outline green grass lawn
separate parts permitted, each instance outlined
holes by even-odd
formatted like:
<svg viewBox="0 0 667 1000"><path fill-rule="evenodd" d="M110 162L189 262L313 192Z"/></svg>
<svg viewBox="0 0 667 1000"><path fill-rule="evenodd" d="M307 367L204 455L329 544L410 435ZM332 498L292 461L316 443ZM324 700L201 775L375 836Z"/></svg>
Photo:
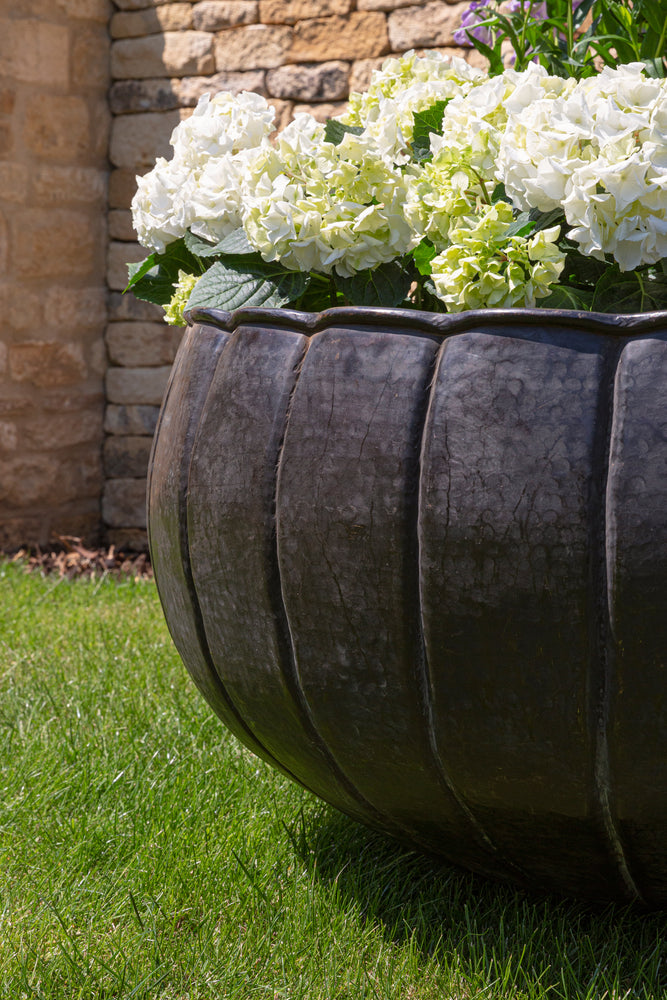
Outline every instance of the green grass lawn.
<svg viewBox="0 0 667 1000"><path fill-rule="evenodd" d="M228 734L193 687L170 642L152 582L58 581L0 562L0 875L0 998L54 1000L156 998L186 1000L209 998L454 1000L473 998L667 998L667 916L609 906L597 910L492 884L414 854L368 831L323 805L254 758Z"/></svg>

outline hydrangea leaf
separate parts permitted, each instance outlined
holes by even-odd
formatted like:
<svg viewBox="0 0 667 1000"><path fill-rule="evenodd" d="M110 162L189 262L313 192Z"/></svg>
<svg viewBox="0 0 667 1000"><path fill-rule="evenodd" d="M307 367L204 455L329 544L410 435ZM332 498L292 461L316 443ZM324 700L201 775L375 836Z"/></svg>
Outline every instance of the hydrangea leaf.
<svg viewBox="0 0 667 1000"><path fill-rule="evenodd" d="M415 113L413 117L413 136L411 146L412 157L418 162L422 162L430 158L431 154L430 138L432 134L441 135L443 131L443 119L448 100L442 100L436 102L428 108Z"/></svg>
<svg viewBox="0 0 667 1000"><path fill-rule="evenodd" d="M216 261L198 281L189 299L187 308L213 308L228 311L243 307L259 307L276 308L296 301L306 289L309 282L309 275L301 272L288 271L280 265L259 260L234 260Z"/></svg>
<svg viewBox="0 0 667 1000"><path fill-rule="evenodd" d="M168 245L162 254L153 253L143 262L128 265L129 281L125 291L131 289L137 298L162 306L169 304L174 292L174 285L178 280L180 271L193 274L201 274L203 269L196 257L188 250L183 239L179 239Z"/></svg>
<svg viewBox="0 0 667 1000"><path fill-rule="evenodd" d="M255 249L250 244L243 228L239 228L226 236L216 243L212 243L188 231L185 235L184 239L186 247L196 256L200 258L207 258L213 256L221 256L229 254L242 255L254 253Z"/></svg>
<svg viewBox="0 0 667 1000"><path fill-rule="evenodd" d="M401 265L395 262L389 262L372 269L361 271L349 278L336 277L336 285L351 305L396 307L406 299L412 282L410 276Z"/></svg>
<svg viewBox="0 0 667 1000"><path fill-rule="evenodd" d="M412 252L412 256L418 271L422 275L429 275L432 273L431 262L438 252L435 247L428 239L423 239Z"/></svg>
<svg viewBox="0 0 667 1000"><path fill-rule="evenodd" d="M346 134L361 135L364 130L362 126L355 126L347 125L335 119L328 119L325 125L324 134L325 141L339 146Z"/></svg>
<svg viewBox="0 0 667 1000"><path fill-rule="evenodd" d="M594 311L616 313L640 313L667 308L667 276L642 270L622 273L616 266L608 269L596 285L591 309Z"/></svg>
<svg viewBox="0 0 667 1000"><path fill-rule="evenodd" d="M549 296L538 301L537 306L541 308L576 310L590 311L593 297L593 293L592 289L579 289L564 285L556 285Z"/></svg>

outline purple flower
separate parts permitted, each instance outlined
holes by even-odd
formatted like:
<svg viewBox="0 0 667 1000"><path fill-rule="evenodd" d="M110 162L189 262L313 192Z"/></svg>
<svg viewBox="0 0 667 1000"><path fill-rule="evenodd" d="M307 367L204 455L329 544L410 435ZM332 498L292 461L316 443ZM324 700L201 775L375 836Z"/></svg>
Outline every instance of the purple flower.
<svg viewBox="0 0 667 1000"><path fill-rule="evenodd" d="M455 43L463 47L472 47L473 43L469 39L468 33L484 44L493 45L493 36L491 28L487 26L479 26L479 22L485 20L493 11L488 9L488 0L473 0L462 14L460 27L454 31L453 36Z"/></svg>
<svg viewBox="0 0 667 1000"><path fill-rule="evenodd" d="M531 0L511 0L508 7L509 13L513 13L524 12L529 13L531 17L537 20L544 20L548 16L547 11L546 0L542 2L531 2Z"/></svg>

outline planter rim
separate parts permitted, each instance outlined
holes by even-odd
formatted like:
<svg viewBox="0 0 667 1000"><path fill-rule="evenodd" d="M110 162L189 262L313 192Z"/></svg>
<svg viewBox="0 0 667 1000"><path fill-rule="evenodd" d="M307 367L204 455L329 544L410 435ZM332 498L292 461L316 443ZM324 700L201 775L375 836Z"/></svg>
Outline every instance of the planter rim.
<svg viewBox="0 0 667 1000"><path fill-rule="evenodd" d="M319 313L312 313L280 308L241 308L231 312L210 308L196 308L185 313L189 326L197 323L210 325L231 333L244 324L284 327L308 335L312 335L333 325L357 325L385 327L389 324L400 326L400 331L411 330L445 336L469 330L473 325L540 325L545 327L562 326L608 335L626 336L650 331L667 326L667 310L633 314L615 314L570 310L528 308L472 310L447 314L399 308L360 306L331 307Z"/></svg>

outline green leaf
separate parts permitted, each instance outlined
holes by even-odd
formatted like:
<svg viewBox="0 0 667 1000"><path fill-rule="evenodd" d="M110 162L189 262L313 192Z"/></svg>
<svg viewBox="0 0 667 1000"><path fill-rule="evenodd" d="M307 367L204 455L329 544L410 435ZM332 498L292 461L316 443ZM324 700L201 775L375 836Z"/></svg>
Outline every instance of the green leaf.
<svg viewBox="0 0 667 1000"><path fill-rule="evenodd" d="M412 256L416 267L420 274L425 275L429 275L432 273L431 262L438 252L433 244L428 239L423 239L412 252Z"/></svg>
<svg viewBox="0 0 667 1000"><path fill-rule="evenodd" d="M131 289L136 297L162 306L168 304L174 293L174 285L178 279L178 272L181 270L191 274L201 274L204 269L201 263L187 248L183 239L179 239L168 245L163 254L153 254L133 271L131 265L128 269L130 280L125 290Z"/></svg>
<svg viewBox="0 0 667 1000"><path fill-rule="evenodd" d="M555 225L564 223L565 217L562 208L555 208L547 212L543 212L537 209L531 209L529 213L529 219L535 223L534 228L534 232L538 232L542 230L547 229Z"/></svg>
<svg viewBox="0 0 667 1000"><path fill-rule="evenodd" d="M531 233L535 227L535 222L530 219L528 212L521 212L516 217L503 234L503 241L507 238L514 236L525 236Z"/></svg>
<svg viewBox="0 0 667 1000"><path fill-rule="evenodd" d="M335 285L352 305L367 306L398 306L406 299L412 282L411 277L400 264L395 261L383 264L375 268L359 272L350 278L335 277Z"/></svg>
<svg viewBox="0 0 667 1000"><path fill-rule="evenodd" d="M363 132L363 126L351 126L334 119L328 119L325 125L324 136L324 140L335 145L339 145L346 134L361 135Z"/></svg>
<svg viewBox="0 0 667 1000"><path fill-rule="evenodd" d="M280 307L297 300L305 291L309 282L309 275L301 272L289 271L279 264L240 258L238 262L227 259L214 263L198 281L188 301L187 309L202 308L213 308L229 311L242 307Z"/></svg>
<svg viewBox="0 0 667 1000"><path fill-rule="evenodd" d="M495 204L502 201L508 204L512 204L511 200L506 192L505 185L502 183L498 183L491 194L491 200L493 204Z"/></svg>
<svg viewBox="0 0 667 1000"><path fill-rule="evenodd" d="M598 282L595 288L592 306L593 311L616 313L640 313L667 308L667 276L655 272L650 273L645 270L637 270L629 272L620 272L617 266L609 268Z"/></svg>
<svg viewBox="0 0 667 1000"><path fill-rule="evenodd" d="M584 255L570 243L565 241L563 248L567 251L561 279L570 285L583 286L594 286L612 265L591 256Z"/></svg>
<svg viewBox="0 0 667 1000"><path fill-rule="evenodd" d="M196 256L200 258L205 258L213 256L223 256L228 254L241 255L250 254L256 252L249 242L244 230L240 227L216 243L211 243L188 231L185 235L184 239L186 247Z"/></svg>
<svg viewBox="0 0 667 1000"><path fill-rule="evenodd" d="M565 285L556 285L549 296L536 302L539 308L562 309L566 309L590 311L593 298L593 291L589 289L580 289Z"/></svg>
<svg viewBox="0 0 667 1000"><path fill-rule="evenodd" d="M443 129L443 119L448 100L440 100L424 110L414 113L413 118L413 137L411 145L411 150L414 160L423 161L431 157L430 138L432 134L442 135Z"/></svg>
<svg viewBox="0 0 667 1000"><path fill-rule="evenodd" d="M143 262L133 262L127 264L128 276L129 280L124 292L125 293L131 288L146 274L156 266L156 262L157 254L153 253L148 256Z"/></svg>

